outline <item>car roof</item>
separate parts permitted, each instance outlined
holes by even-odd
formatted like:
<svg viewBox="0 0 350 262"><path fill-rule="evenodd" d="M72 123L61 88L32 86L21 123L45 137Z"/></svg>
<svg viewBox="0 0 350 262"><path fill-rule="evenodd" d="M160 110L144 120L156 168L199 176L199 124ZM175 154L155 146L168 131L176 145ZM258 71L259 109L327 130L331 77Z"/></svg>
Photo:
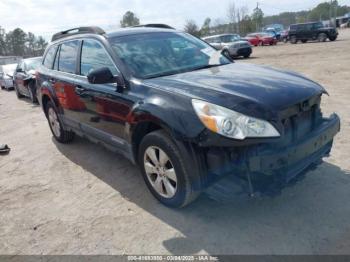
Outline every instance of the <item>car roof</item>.
<svg viewBox="0 0 350 262"><path fill-rule="evenodd" d="M299 23L295 24L291 24L291 26L305 25L310 24L316 24L320 23L324 24L320 21L315 21L313 22Z"/></svg>
<svg viewBox="0 0 350 262"><path fill-rule="evenodd" d="M108 38L120 37L124 36L140 34L157 33L175 32L179 32L179 31L172 29L161 28L141 27L136 27L132 28L126 28L120 29L116 31L109 33L108 33L104 35Z"/></svg>
<svg viewBox="0 0 350 262"><path fill-rule="evenodd" d="M211 36L203 37L203 39L207 39L219 37L224 36L234 35L239 36L238 34L232 33L229 33L225 34L220 34Z"/></svg>

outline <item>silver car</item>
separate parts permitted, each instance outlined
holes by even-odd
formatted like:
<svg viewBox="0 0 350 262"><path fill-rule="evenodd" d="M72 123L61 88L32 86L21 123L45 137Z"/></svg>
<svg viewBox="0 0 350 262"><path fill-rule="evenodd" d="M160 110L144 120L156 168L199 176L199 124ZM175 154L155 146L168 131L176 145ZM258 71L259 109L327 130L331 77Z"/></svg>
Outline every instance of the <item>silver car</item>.
<svg viewBox="0 0 350 262"><path fill-rule="evenodd" d="M7 64L9 65L4 65L0 66L0 83L1 89L5 89L9 90L14 88L14 84L13 79L14 72L17 66L17 64Z"/></svg>
<svg viewBox="0 0 350 262"><path fill-rule="evenodd" d="M224 34L220 35L217 35L203 38L203 40L210 44L211 45L218 50L223 50L223 54L227 56L234 57L239 57L241 56L245 58L251 57L250 56L252 52L252 48L249 42L244 40L242 40L240 36L236 34Z"/></svg>

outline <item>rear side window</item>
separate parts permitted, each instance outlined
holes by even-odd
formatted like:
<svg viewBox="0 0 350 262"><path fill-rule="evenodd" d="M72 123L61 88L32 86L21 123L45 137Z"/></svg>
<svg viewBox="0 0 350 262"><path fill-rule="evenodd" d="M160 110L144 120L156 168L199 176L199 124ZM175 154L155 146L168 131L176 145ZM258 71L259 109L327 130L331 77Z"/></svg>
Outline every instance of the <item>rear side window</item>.
<svg viewBox="0 0 350 262"><path fill-rule="evenodd" d="M97 42L93 40L84 40L83 43L81 55L81 75L86 76L93 70L98 69L104 67L108 67L111 71L113 75L117 75L118 72L107 52L103 46L102 46Z"/></svg>
<svg viewBox="0 0 350 262"><path fill-rule="evenodd" d="M55 56L56 50L56 46L51 46L53 47L50 47L44 59L43 65L48 68L51 69L52 67Z"/></svg>
<svg viewBox="0 0 350 262"><path fill-rule="evenodd" d="M63 43L60 48L59 60L58 67L59 71L65 72L68 73L75 74L76 70L76 60L78 51L79 41L71 41L69 42Z"/></svg>

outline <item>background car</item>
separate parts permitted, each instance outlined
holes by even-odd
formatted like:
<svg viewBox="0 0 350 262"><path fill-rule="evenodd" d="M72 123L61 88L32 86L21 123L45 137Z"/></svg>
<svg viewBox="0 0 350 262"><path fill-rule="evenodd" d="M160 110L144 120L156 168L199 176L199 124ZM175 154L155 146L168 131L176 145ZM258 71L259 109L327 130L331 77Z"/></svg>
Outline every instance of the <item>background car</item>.
<svg viewBox="0 0 350 262"><path fill-rule="evenodd" d="M13 78L14 72L17 66L17 64L7 64L9 65L4 65L0 66L0 83L1 89L5 89L9 90L14 88Z"/></svg>
<svg viewBox="0 0 350 262"><path fill-rule="evenodd" d="M14 87L18 98L20 98L24 96L29 97L32 102L35 103L37 102L36 91L35 77L36 69L40 66L42 59L41 57L37 57L35 58L31 58L22 60L17 66L14 76Z"/></svg>
<svg viewBox="0 0 350 262"><path fill-rule="evenodd" d="M258 42L258 45L276 45L278 41L277 41L276 37L275 37L268 33L262 32L258 32L260 33L252 33L247 35L246 40L247 38L249 42L252 43L251 41L255 42L254 43ZM251 40L254 39L255 37L255 40Z"/></svg>
<svg viewBox="0 0 350 262"><path fill-rule="evenodd" d="M241 37L237 34L222 34L224 35L219 35L207 37L203 38L203 40L211 45L218 50L223 50L223 52L226 56L233 57L238 57L242 56L246 58L250 57L252 50L250 43L246 40L241 39Z"/></svg>
<svg viewBox="0 0 350 262"><path fill-rule="evenodd" d="M338 36L338 32L336 28L334 27L325 27L323 23L321 22L312 22L310 23L294 24L290 26L289 34L289 38L291 43L294 44L298 43L298 41L305 43L310 40L317 40L320 42L325 42L328 38L331 42L336 40Z"/></svg>
<svg viewBox="0 0 350 262"><path fill-rule="evenodd" d="M268 33L273 31L275 36L276 36L277 40L280 41L281 39L281 34L284 30L284 26L281 24L270 24L272 25L268 25L264 27L263 31Z"/></svg>
<svg viewBox="0 0 350 262"><path fill-rule="evenodd" d="M289 41L289 29L287 30L285 30L281 32L281 39L279 39L285 43Z"/></svg>

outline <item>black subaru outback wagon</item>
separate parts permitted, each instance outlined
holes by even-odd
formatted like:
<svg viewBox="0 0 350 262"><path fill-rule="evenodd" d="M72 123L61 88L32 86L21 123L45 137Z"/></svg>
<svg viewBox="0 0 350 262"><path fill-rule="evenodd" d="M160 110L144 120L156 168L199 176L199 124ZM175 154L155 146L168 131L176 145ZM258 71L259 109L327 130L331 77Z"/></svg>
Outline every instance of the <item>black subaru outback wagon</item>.
<svg viewBox="0 0 350 262"><path fill-rule="evenodd" d="M289 38L291 43L296 44L299 40L303 43L305 43L310 40L317 40L320 42L325 42L328 38L331 42L336 40L338 36L338 32L336 28L332 27L325 27L322 22L309 22L311 23L294 24L290 26L290 29L288 34L288 38Z"/></svg>
<svg viewBox="0 0 350 262"><path fill-rule="evenodd" d="M97 27L84 27L55 34L45 53L42 65L37 74L38 98L46 115L53 135L58 142L65 143L71 142L76 133L122 154L139 166L148 188L157 199L167 206L180 207L190 203L202 190L226 175L233 175L239 179L250 194L260 190L261 181L280 182L287 183L296 176L319 163L322 158L330 153L334 137L340 128L340 120L336 114L324 119L320 108L321 96L326 93L325 89L316 83L298 74L271 68L233 62L206 43L188 34L171 29L143 27L125 29L107 34Z"/></svg>

